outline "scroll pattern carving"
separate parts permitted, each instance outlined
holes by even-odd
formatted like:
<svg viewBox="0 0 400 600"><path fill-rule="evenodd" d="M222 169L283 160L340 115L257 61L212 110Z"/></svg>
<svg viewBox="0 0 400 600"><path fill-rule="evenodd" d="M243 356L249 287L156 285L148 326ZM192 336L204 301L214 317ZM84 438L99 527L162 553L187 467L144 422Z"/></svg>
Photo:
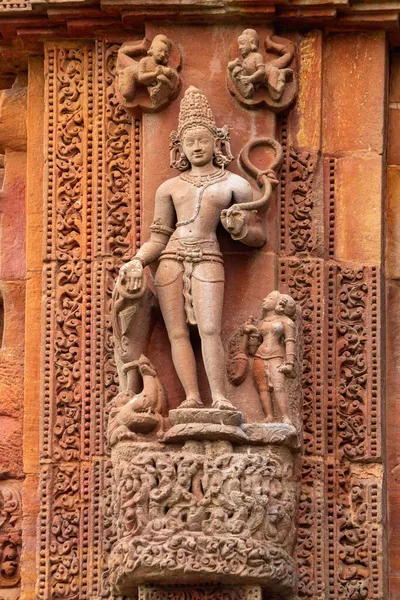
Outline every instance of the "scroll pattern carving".
<svg viewBox="0 0 400 600"><path fill-rule="evenodd" d="M340 269L338 276L338 289L337 294L339 302L337 309L337 348L338 374L339 380L337 406L337 430L339 454L350 460L365 458L367 450L366 446L367 420L366 414L367 406L367 386L368 374L366 348L367 337L366 326L366 309L368 290L364 269Z"/></svg>
<svg viewBox="0 0 400 600"><path fill-rule="evenodd" d="M300 495L296 553L298 581L298 594L300 599L317 598L322 595L324 588L324 526L325 522L324 511L324 467L322 458L304 457L302 464L302 486Z"/></svg>
<svg viewBox="0 0 400 600"><path fill-rule="evenodd" d="M49 133L47 147L47 185L46 262L44 268L45 296L44 315L46 328L43 371L45 375L43 405L44 417L41 458L43 462L42 469L41 548L45 549L41 555L37 592L39 598L87 598L88 546L88 502L91 477L87 467L80 460L90 458L91 402L90 359L92 352L90 331L92 306L91 302L92 210L93 188L92 174L93 154L93 50L91 45L78 44L65 47L50 44L46 48L47 93L48 103L47 125Z"/></svg>
<svg viewBox="0 0 400 600"><path fill-rule="evenodd" d="M240 586L242 587L202 585L204 586L177 586L171 587L139 586L139 600L261 600L262 595L260 586Z"/></svg>
<svg viewBox="0 0 400 600"><path fill-rule="evenodd" d="M112 339L111 310L111 301L114 284L119 268L131 257L133 248L138 247L140 234L140 150L141 122L136 118L132 126L132 118L119 103L116 96L116 63L119 46L98 41L98 48L104 64L105 96L104 100L105 112L105 123L103 132L105 148L104 164L105 186L104 200L105 206L104 217L98 216L99 221L103 220L103 234L104 256L102 263L103 275L102 286L96 290L99 295L105 288L103 310L104 328L103 348L103 361L104 417L103 422L107 423L109 402L118 394L118 377L115 363ZM113 512L111 498L112 469L111 462L107 459L104 464L103 491L104 504L103 511L103 559L102 596L109 596L108 567L108 555L115 540L116 534L113 525Z"/></svg>
<svg viewBox="0 0 400 600"><path fill-rule="evenodd" d="M381 527L376 498L381 484L379 476L357 479L353 474L353 465L369 463L380 456L380 441L377 426L379 422L379 340L377 327L379 310L378 273L375 267L351 267L334 262L335 184L335 159L327 158L325 173L326 234L328 263L325 276L317 247L315 179L317 155L294 151L286 146L286 156L281 187L281 254L280 282L302 307L304 342L303 390L304 394L304 451L298 534L297 559L299 582L299 599L315 599L325 593L324 563L328 561L328 595L341 600L372 598L381 585L381 564L378 557L381 547ZM327 557L320 540L325 528L324 515L325 505L328 512L328 540ZM320 456L327 452L329 457L326 464L321 463ZM281 138L287 140L287 127L284 123ZM322 361L324 344L326 344L326 365ZM375 504L371 512L370 503L373 496ZM326 418L326 439L323 431ZM322 300L325 295L328 301L324 305Z"/></svg>
<svg viewBox="0 0 400 600"><path fill-rule="evenodd" d="M110 257L105 262L105 282L106 296L105 319L106 330L105 337L105 406L118 394L118 383L111 337L112 331L110 316L112 291L119 268L131 257L136 240L132 239L135 233L132 221L133 211L140 220L140 198L135 194L137 206L132 207L132 136L132 119L118 102L116 97L115 78L116 74L115 69L118 50L118 45L104 45L105 77L106 86L105 163L105 179L106 183L104 237L105 255ZM134 144L139 160L140 146L140 125L135 124Z"/></svg>
<svg viewBox="0 0 400 600"><path fill-rule="evenodd" d="M302 468L302 484L300 496L298 530L297 529L298 540L296 553L299 584L299 599L316 598L324 585L324 547L323 540L324 510L324 465L316 458L324 453L323 411L323 380L322 357L323 333L322 296L323 290L322 261L310 258L284 258L280 264L280 277L282 287L287 286L290 294L301 305L303 340L303 369L302 373L304 457Z"/></svg>
<svg viewBox="0 0 400 600"><path fill-rule="evenodd" d="M322 293L322 266L321 261L309 259L302 259L293 258L288 260L281 260L280 277L282 286L287 286L290 293L294 300L300 304L302 310L303 354L302 388L303 392L303 422L304 450L307 455L319 454L323 450L322 414L323 408L322 404L323 398L321 369L322 359L322 315L321 311Z"/></svg>
<svg viewBox="0 0 400 600"><path fill-rule="evenodd" d="M57 260L61 262L82 258L81 242L82 232L82 203L81 199L83 182L83 147L85 134L83 119L83 112L84 56L81 49L68 49L60 48L57 53L56 64L57 71L56 86L56 92L59 103L58 118L56 125L57 129L55 139L55 163L58 173L56 184L56 241L55 248Z"/></svg>
<svg viewBox="0 0 400 600"><path fill-rule="evenodd" d="M53 472L52 492L53 496L49 552L49 582L51 598L78 598L80 585L80 514L79 507L80 475L79 468L76 464L56 467Z"/></svg>
<svg viewBox="0 0 400 600"><path fill-rule="evenodd" d="M317 243L315 219L313 217L313 212L315 208L313 196L315 192L313 188L314 174L318 156L316 152L298 151L286 146L286 127L283 127L281 134L285 142L285 165L283 171L284 180L281 180L281 223L282 250L284 247L287 255L312 253Z"/></svg>
<svg viewBox="0 0 400 600"><path fill-rule="evenodd" d="M104 566L100 555L108 553L116 537L111 528L111 464L104 456L102 433L104 420L103 409L117 391L116 370L112 353L109 305L113 282L119 265L128 259L140 236L140 120L132 122L116 102L114 88L115 62L118 47L99 41L96 46L95 78L92 46L77 42L66 47L47 45L46 54L49 141L47 151L47 241L44 274L44 325L42 479L38 599L109 597L106 572L102 587L99 578ZM305 457L303 461L297 553L300 599L315 599L323 594L325 557L323 553L324 509L328 507L328 594L340 600L377 598L381 579L381 527L379 511L379 478L354 475L354 468L379 459L379 337L377 332L379 308L379 274L374 267L350 268L329 262L324 283L322 261L312 257L316 245L313 196L316 157L289 150L285 167L286 177L281 212L287 255L281 258L281 282L301 305L304 331L304 395ZM326 418L329 461L324 466L316 457L325 451L324 422ZM92 158L90 130L94 123L98 149ZM89 547L93 549L93 573L88 575ZM325 284L328 295L324 322L322 297ZM95 312L93 340L88 334L92 318L92 302ZM325 374L321 356L324 342L328 356ZM90 374L89 355L96 356L94 375ZM334 194L329 195L329 211L333 223ZM105 488L105 512L101 513L99 499ZM323 383L325 375L328 404L323 406ZM90 468L79 462L84 458L95 458ZM96 165L92 182L87 165ZM97 263L90 265L91 247ZM89 405L90 383L95 391ZM91 192L96 201L91 207ZM16 533L16 547L21 543ZM94 443L90 451L89 436Z"/></svg>
<svg viewBox="0 0 400 600"><path fill-rule="evenodd" d="M330 448L336 463L328 469L328 511L331 535L329 539L329 559L331 576L329 580L330 593L341 600L374 598L376 589L380 589L382 578L382 565L380 557L382 550L382 532L379 497L382 481L379 465L370 462L379 455L380 445L376 428L378 404L377 365L379 358L379 343L376 317L378 310L377 269L373 267L350 268L345 266L331 266L328 273L329 293L329 345L333 345L336 376L330 383L328 414L330 428L334 435L335 444Z"/></svg>
<svg viewBox="0 0 400 600"><path fill-rule="evenodd" d="M17 483L8 483L0 486L0 588L14 587L17 586L20 580L20 560L22 541L22 508L20 491Z"/></svg>

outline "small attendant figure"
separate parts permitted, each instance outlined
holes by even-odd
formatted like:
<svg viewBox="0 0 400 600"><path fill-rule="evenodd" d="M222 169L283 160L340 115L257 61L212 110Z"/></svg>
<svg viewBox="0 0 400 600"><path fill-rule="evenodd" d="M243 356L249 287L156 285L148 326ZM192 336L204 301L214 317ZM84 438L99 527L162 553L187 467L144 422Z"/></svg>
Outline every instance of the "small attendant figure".
<svg viewBox="0 0 400 600"><path fill-rule="evenodd" d="M265 68L263 56L258 52L259 46L259 38L257 32L252 29L247 29L242 32L238 39L238 46L243 60L237 59L229 63L228 66L233 81L244 98L253 98L256 85L265 82Z"/></svg>
<svg viewBox="0 0 400 600"><path fill-rule="evenodd" d="M293 319L296 313L296 305L294 300L288 295L273 290L264 300L262 315L258 325L249 325L246 332L251 340L257 333L259 337L259 345L254 355L254 362L253 367L255 384L260 396L261 402L265 415L265 422L272 422L274 418L274 409L278 409L283 423L292 424L288 410L288 400L285 381L287 377L295 377L295 360L296 350L295 325Z"/></svg>
<svg viewBox="0 0 400 600"><path fill-rule="evenodd" d="M172 48L172 42L164 35L156 35L153 40L147 54L138 61L135 57L142 55L145 51L144 43L134 43L122 46L119 51L117 64L118 80L118 88L124 102L131 103L135 100L138 90L138 86L146 87L154 110L166 105L177 96L181 83L180 78L176 70L168 66Z"/></svg>
<svg viewBox="0 0 400 600"><path fill-rule="evenodd" d="M238 48L241 56L229 62L227 70L228 80L228 86L233 94L244 104L248 106L257 106L264 103L270 108L278 112L289 106L296 94L296 85L294 77L294 71L291 67L295 54L295 49L293 44L290 40L270 35L264 40L265 56L260 51L260 43L258 33L253 29L245 29L237 39Z"/></svg>

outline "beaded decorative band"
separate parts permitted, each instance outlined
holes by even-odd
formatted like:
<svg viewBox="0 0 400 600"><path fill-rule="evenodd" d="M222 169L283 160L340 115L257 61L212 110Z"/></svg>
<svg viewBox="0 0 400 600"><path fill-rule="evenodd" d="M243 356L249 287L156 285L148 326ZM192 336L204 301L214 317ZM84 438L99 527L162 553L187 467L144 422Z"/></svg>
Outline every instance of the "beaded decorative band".
<svg viewBox="0 0 400 600"><path fill-rule="evenodd" d="M174 232L174 229L168 226L164 225L161 221L161 219L156 219L150 227L150 231L153 233L158 233L163 234L169 236Z"/></svg>

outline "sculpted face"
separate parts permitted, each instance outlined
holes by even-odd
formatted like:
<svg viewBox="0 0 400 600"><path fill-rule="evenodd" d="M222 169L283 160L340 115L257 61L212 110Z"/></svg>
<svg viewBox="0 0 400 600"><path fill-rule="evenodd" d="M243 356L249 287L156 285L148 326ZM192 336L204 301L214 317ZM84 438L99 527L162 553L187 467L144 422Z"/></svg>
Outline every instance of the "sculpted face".
<svg viewBox="0 0 400 600"><path fill-rule="evenodd" d="M206 127L195 127L186 131L183 141L183 150L191 165L196 166L204 166L212 162L215 148L215 142L213 136Z"/></svg>
<svg viewBox="0 0 400 600"><path fill-rule="evenodd" d="M160 40L154 40L151 46L151 53L153 57L155 62L158 64L164 65L168 63L170 52L167 44Z"/></svg>
<svg viewBox="0 0 400 600"><path fill-rule="evenodd" d="M244 58L253 50L252 45L252 39L247 35L240 35L238 39L238 44L239 50L243 58Z"/></svg>
<svg viewBox="0 0 400 600"><path fill-rule="evenodd" d="M269 312L275 309L279 300L280 300L281 295L279 292L275 291L269 294L263 301L262 307L265 312Z"/></svg>

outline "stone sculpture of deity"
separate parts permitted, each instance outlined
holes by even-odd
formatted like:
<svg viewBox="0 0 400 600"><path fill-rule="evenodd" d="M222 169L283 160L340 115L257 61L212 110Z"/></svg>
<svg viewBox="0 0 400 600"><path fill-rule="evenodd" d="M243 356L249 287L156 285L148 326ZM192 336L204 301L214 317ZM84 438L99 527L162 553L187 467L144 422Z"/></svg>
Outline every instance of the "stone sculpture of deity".
<svg viewBox="0 0 400 600"><path fill-rule="evenodd" d="M256 211L269 203L273 187L277 184L276 173L272 170L259 174L259 181L264 189L261 199L254 200L252 186L242 177L225 169L233 158L230 151L228 127L218 128L207 98L200 90L190 86L181 102L178 130L171 135L171 165L182 173L164 182L156 192L154 217L149 240L143 244L132 260L122 267L116 287L130 298L140 294L145 285L144 268L159 260L155 281L158 299L171 345L173 363L186 395L180 408L198 408L204 406L199 391L194 352L191 345L189 333L190 326L197 326L201 340L202 355L211 392L213 409L232 410L232 404L226 395L224 350L221 338L221 325L224 290L224 265L216 234L217 225L221 222L234 239L253 247L261 247L266 241L265 229ZM253 145L270 145L276 153L274 166L279 165L280 145L267 138L252 141Z"/></svg>

